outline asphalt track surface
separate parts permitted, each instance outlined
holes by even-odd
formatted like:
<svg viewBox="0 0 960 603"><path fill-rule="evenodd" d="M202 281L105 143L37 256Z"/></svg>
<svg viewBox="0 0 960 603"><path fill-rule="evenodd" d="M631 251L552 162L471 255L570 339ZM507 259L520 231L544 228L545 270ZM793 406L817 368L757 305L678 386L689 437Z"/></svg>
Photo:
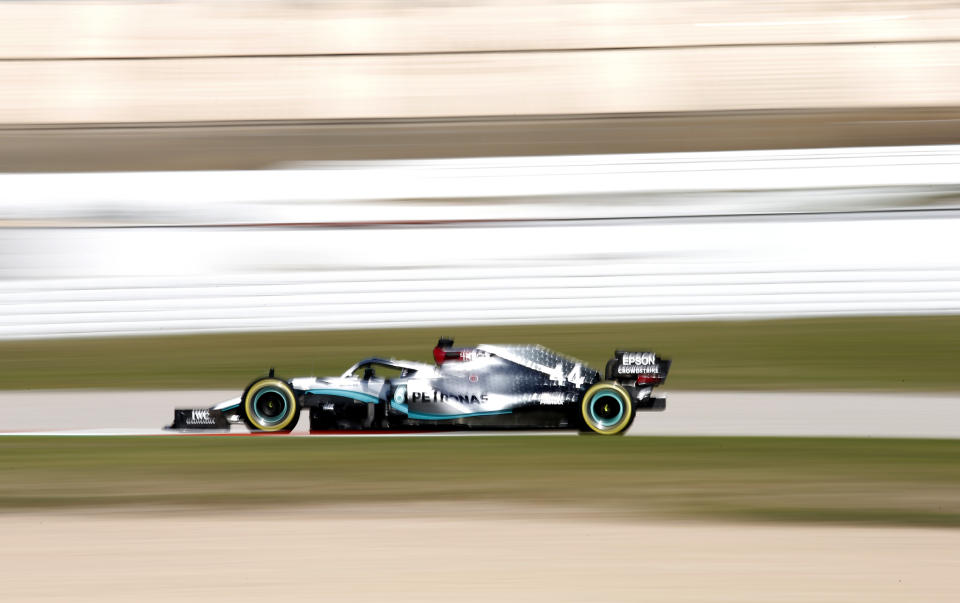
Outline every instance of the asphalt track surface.
<svg viewBox="0 0 960 603"><path fill-rule="evenodd" d="M668 392L667 411L639 414L629 434L637 436L755 436L939 438L960 438L960 394L781 392ZM174 407L200 407L209 406L237 395L234 391L10 391L0 393L0 434L111 435L153 435L167 433L160 428L171 422ZM308 434L308 422L304 414L295 432L304 435ZM479 435L491 432L458 432L465 435ZM246 433L245 429L234 427L232 433ZM571 432L523 432L548 434Z"/></svg>
<svg viewBox="0 0 960 603"><path fill-rule="evenodd" d="M809 109L617 114L527 115L496 117L336 120L0 125L0 172L30 172L197 170L233 170L262 169L290 162L314 161L662 152L952 144L960 140L960 106L845 109Z"/></svg>

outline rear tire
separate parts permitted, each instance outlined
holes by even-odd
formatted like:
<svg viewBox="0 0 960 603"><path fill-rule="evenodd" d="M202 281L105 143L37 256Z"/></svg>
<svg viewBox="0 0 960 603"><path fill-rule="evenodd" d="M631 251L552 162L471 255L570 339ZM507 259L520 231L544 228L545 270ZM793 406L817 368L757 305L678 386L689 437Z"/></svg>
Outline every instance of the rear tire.
<svg viewBox="0 0 960 603"><path fill-rule="evenodd" d="M271 378L264 378L256 381L248 387L242 398L240 408L240 415L244 422L252 432L281 433L288 433L294 429L299 419L300 409L293 391L287 383L279 379Z"/></svg>
<svg viewBox="0 0 960 603"><path fill-rule="evenodd" d="M633 422L635 414L635 409L631 395L621 386L613 382L601 382L588 389L581 401L581 417L584 432L601 435L623 435Z"/></svg>

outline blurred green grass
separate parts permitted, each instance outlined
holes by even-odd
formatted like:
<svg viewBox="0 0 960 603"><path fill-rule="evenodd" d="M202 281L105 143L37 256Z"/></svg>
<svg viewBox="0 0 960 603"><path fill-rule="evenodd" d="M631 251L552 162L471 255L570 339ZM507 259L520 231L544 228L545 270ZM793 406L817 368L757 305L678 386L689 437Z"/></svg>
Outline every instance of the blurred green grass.
<svg viewBox="0 0 960 603"><path fill-rule="evenodd" d="M0 438L0 512L103 508L145 511L175 508L214 510L378 503L402 509L403 503L428 502L455 513L457 502L522 505L541 513L578 513L619 520L655 517L899 525L960 526L960 441L928 440L764 438L615 438L526 436L397 438L159 437L124 438L7 436Z"/></svg>
<svg viewBox="0 0 960 603"><path fill-rule="evenodd" d="M911 390L960 390L960 316L874 317L740 321L570 325L540 325L200 335L0 342L0 389L76 388L241 388L273 365L284 376L339 374L357 359L373 355L428 361L438 335L455 335L459 344L492 343L539 343L581 359L601 370L614 349L653 349L675 360L667 386L672 389Z"/></svg>

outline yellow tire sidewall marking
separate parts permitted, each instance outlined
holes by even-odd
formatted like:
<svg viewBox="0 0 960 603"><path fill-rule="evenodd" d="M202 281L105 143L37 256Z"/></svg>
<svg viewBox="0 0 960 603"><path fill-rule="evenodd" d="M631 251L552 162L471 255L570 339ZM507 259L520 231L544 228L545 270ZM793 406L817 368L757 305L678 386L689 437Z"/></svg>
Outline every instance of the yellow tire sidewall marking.
<svg viewBox="0 0 960 603"><path fill-rule="evenodd" d="M601 435L613 435L619 433L629 424L634 412L633 401L629 393L621 386L615 383L607 382L603 382L595 385L588 389L584 395L581 402L581 413L585 423L590 430ZM617 423L607 429L597 429L589 415L589 404L594 395L601 391L611 391L622 397L625 407L622 419Z"/></svg>
<svg viewBox="0 0 960 603"><path fill-rule="evenodd" d="M248 419L258 430L265 431L281 431L291 423L297 412L296 403L296 398L290 387L283 381L276 379L264 379L253 385L248 391L244 398L244 411ZM288 397L288 401L293 407L293 411L289 413L286 419L281 422L274 425L262 426L258 420L253 408L253 404L257 393L267 387L273 387L283 391Z"/></svg>

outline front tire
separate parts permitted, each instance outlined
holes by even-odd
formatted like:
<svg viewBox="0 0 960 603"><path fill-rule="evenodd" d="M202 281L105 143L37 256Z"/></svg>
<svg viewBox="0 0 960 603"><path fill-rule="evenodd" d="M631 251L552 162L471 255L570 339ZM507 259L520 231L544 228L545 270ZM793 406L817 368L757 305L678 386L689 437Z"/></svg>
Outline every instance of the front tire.
<svg viewBox="0 0 960 603"><path fill-rule="evenodd" d="M287 433L293 430L299 419L300 409L293 391L287 383L281 380L273 378L264 378L255 382L248 387L242 398L240 408L240 414L244 422L252 432Z"/></svg>
<svg viewBox="0 0 960 603"><path fill-rule="evenodd" d="M622 435L632 423L635 415L635 409L631 395L621 386L613 382L601 382L588 389L581 400L581 416L583 423L583 431L603 435Z"/></svg>

